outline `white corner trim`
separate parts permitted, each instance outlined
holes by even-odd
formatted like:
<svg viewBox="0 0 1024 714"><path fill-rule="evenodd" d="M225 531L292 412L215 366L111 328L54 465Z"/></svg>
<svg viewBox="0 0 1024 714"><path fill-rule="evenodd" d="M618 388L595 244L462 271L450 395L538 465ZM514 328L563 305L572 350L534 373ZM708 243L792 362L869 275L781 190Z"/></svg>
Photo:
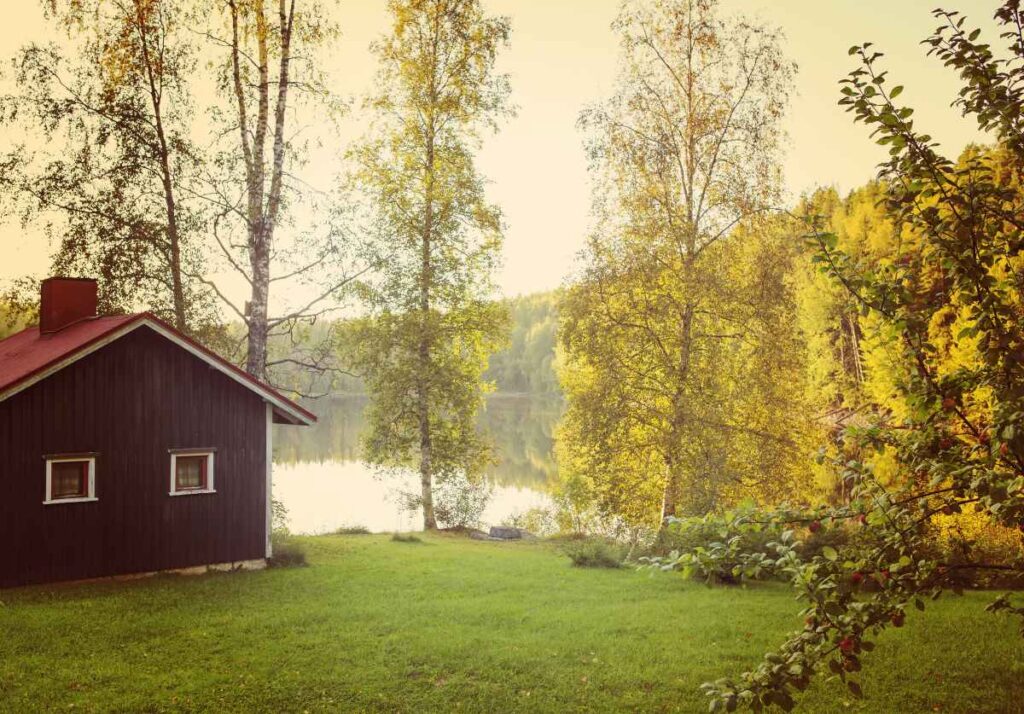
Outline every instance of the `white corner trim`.
<svg viewBox="0 0 1024 714"><path fill-rule="evenodd" d="M267 401L266 406L265 465L266 477L266 558L272 558L272 482L273 460L273 405Z"/></svg>
<svg viewBox="0 0 1024 714"><path fill-rule="evenodd" d="M175 450L170 453L170 482L169 495L178 496L216 493L215 484L215 451L206 449L198 449L194 450ZM186 489L178 490L176 486L176 462L178 457L194 457L203 456L207 458L206 466L207 472L206 487L202 489Z"/></svg>
<svg viewBox="0 0 1024 714"><path fill-rule="evenodd" d="M44 505L52 505L90 502L97 501L96 492L96 460L94 456L76 456L60 457L46 458ZM87 496L81 497L57 499L52 498L52 464L57 463L81 462L88 461Z"/></svg>

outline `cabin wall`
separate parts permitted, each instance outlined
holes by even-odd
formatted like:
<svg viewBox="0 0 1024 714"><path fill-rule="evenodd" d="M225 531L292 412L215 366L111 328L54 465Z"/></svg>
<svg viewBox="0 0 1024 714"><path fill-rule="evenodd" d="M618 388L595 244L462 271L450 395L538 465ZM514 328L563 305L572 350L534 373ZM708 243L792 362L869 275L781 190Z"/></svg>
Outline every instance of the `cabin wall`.
<svg viewBox="0 0 1024 714"><path fill-rule="evenodd" d="M261 398L144 326L0 403L0 587L132 573L264 558L266 548L266 406ZM45 505L45 454L96 452L96 502ZM215 493L170 496L170 449L215 447Z"/></svg>

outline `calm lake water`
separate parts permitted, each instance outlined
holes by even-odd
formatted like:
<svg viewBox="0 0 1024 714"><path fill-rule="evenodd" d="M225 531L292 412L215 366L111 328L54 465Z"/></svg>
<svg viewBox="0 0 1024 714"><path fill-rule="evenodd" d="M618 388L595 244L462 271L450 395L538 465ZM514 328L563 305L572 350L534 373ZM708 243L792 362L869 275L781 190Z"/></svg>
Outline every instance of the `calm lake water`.
<svg viewBox="0 0 1024 714"><path fill-rule="evenodd" d="M342 526L365 526L374 532L422 529L422 514L407 512L399 506L398 491L418 491L418 476L411 472L395 477L379 477L359 459L359 438L366 424L363 416L366 400L361 397L339 397L317 401L309 406L320 419L314 427L275 426L273 495L289 509L289 526L293 532L308 534L327 532ZM492 436L500 462L487 473L495 491L482 519L488 525L496 525L509 516L550 502L544 488L554 473L553 432L563 407L557 398L497 395L489 398L480 426Z"/></svg>

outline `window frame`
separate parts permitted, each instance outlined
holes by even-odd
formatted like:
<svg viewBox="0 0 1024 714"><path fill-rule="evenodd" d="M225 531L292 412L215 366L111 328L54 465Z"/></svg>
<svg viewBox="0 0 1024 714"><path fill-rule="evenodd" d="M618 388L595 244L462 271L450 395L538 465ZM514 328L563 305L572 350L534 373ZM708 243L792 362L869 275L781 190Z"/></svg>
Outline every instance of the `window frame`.
<svg viewBox="0 0 1024 714"><path fill-rule="evenodd" d="M210 494L216 493L215 482L215 448L191 448L189 449L169 449L170 457L170 483L169 496L180 496ZM177 484L177 461L178 457L206 457L205 469L206 475L206 482L203 488L178 489Z"/></svg>
<svg viewBox="0 0 1024 714"><path fill-rule="evenodd" d="M98 501L96 494L96 453L85 453L83 454L57 454L44 456L45 462L45 480L44 505L54 505L93 502ZM86 495L53 498L53 480L52 465L56 463L75 463L84 462L88 463L88 471L86 479Z"/></svg>

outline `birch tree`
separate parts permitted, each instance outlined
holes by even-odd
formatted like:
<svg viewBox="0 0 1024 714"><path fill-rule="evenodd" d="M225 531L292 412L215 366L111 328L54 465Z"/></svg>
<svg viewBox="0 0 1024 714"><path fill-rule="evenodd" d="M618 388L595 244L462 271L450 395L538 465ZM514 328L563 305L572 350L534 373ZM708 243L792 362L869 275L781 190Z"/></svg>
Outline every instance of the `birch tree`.
<svg viewBox="0 0 1024 714"><path fill-rule="evenodd" d="M783 116L795 67L782 56L777 31L745 20L721 18L714 0L651 0L626 3L614 25L622 46L621 73L612 98L582 113L595 185L594 227L583 255L581 276L562 302L565 379L569 407L562 431L562 450L567 470L585 474L599 494L641 496L634 519L655 523L685 505L698 510L712 507L717 496L738 491L754 477L770 488L781 467L762 458L789 453L796 444L772 416L795 396L760 380L761 399L754 398L751 367L759 363L770 369L785 362L784 332L778 332L779 309L789 299L784 290L786 252L759 247L756 232L735 240L738 228L750 225L778 202L780 189L779 152ZM651 518L651 503L660 500L658 517Z"/></svg>
<svg viewBox="0 0 1024 714"><path fill-rule="evenodd" d="M509 21L485 14L478 0L391 0L392 32L372 47L379 60L378 93L368 102L376 117L371 135L352 155L359 167L352 180L368 194L373 210L372 260L382 264L371 294L372 316L363 323L356 363L363 372L371 395L366 458L383 469L414 467L420 473L420 495L425 528L436 528L433 488L436 480L477 476L489 459L489 447L475 427L486 386L482 378L488 358L504 334L504 312L491 300L491 275L498 260L502 237L501 212L485 199L483 181L474 166L473 153L484 130L493 128L507 110L508 80L494 70L496 55L509 37Z"/></svg>
<svg viewBox="0 0 1024 714"><path fill-rule="evenodd" d="M7 151L0 176L0 199L5 210L18 216L25 227L40 226L56 245L54 271L100 276L101 298L106 309L126 309L142 302L182 330L195 333L214 319L206 289L189 276L204 272L200 232L204 202L196 199L197 149L189 135L194 106L188 82L197 65L197 51L182 6L160 0L93 0L71 3L43 3L53 27L65 33L65 45L29 43L19 53L15 61L14 92L0 100L0 123L22 141Z"/></svg>
<svg viewBox="0 0 1024 714"><path fill-rule="evenodd" d="M337 309L339 292L355 278L344 262L345 247L328 223L315 218L327 210L296 173L307 154L300 129L292 126L300 110L315 112L318 122L329 124L337 107L316 64L316 50L337 36L322 4L311 0L222 0L210 28L204 33L219 61L218 91L220 100L211 113L221 130L215 150L215 160L208 166L206 196L217 209L210 230L227 271L244 282L248 297L243 306L214 281L204 280L246 327L245 370L265 380L275 361L268 358L268 340L275 336L290 335L300 321L310 321ZM303 284L306 299L292 300L277 316L271 312L271 290L285 285ZM298 204L313 221L305 227L295 220ZM287 247L280 245L280 230L286 224L291 236ZM322 363L304 362L310 369L322 369Z"/></svg>

